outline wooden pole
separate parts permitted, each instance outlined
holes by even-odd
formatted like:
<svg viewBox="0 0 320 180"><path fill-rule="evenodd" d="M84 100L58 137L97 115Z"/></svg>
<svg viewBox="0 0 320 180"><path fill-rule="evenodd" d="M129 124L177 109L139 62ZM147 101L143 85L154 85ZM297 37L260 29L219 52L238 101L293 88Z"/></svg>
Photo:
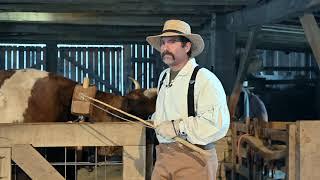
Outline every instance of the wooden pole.
<svg viewBox="0 0 320 180"><path fill-rule="evenodd" d="M152 124L149 122L138 117L121 110L112 106L108 104L93 98L87 96L83 94L80 94L84 97L88 99L103 105L111 109L121 113L127 116L137 120L142 123L146 125L151 128L155 129L156 127ZM172 138L175 140L175 141L180 143L191 149L200 153L204 155L209 156L211 155L211 153L204 150L194 145L183 139L179 137Z"/></svg>

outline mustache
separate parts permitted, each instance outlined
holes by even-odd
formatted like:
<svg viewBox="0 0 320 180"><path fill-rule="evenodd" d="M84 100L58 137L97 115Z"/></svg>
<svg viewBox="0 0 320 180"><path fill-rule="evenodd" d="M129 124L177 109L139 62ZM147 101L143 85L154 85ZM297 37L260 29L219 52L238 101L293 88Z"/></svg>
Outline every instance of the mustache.
<svg viewBox="0 0 320 180"><path fill-rule="evenodd" d="M168 51L165 51L161 53L161 58L164 59L162 58L166 55L170 55L174 58L172 59L175 59L174 54Z"/></svg>

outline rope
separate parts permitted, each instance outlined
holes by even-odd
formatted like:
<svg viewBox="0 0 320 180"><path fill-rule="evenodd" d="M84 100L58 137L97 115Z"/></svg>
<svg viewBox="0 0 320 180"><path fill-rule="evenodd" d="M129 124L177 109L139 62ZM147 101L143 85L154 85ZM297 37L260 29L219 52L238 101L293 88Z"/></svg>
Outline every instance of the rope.
<svg viewBox="0 0 320 180"><path fill-rule="evenodd" d="M120 116L105 109L104 109L101 107L91 102L90 103L90 104L99 109L115 117L125 121L133 123L144 126L145 127L150 128L154 128L152 127L151 127L147 125L141 123L135 122L137 121L130 120L126 118ZM89 102L88 100L87 102Z"/></svg>

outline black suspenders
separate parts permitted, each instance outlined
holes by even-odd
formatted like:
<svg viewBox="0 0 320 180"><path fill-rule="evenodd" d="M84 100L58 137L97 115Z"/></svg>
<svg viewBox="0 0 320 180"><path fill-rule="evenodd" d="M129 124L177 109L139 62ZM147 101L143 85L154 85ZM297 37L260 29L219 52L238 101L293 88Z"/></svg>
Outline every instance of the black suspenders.
<svg viewBox="0 0 320 180"><path fill-rule="evenodd" d="M192 75L189 82L188 95L187 104L188 102L188 117L197 115L195 114L194 101L194 88L196 76L200 68L199 66L196 66L193 71Z"/></svg>
<svg viewBox="0 0 320 180"><path fill-rule="evenodd" d="M196 66L193 71L192 75L189 81L188 94L187 100L188 110L188 117L191 116L195 116L194 100L194 88L196 76L198 72L201 68L202 67ZM161 88L163 84L163 82L166 77L167 73L165 73L162 78L159 85L158 91L160 91Z"/></svg>

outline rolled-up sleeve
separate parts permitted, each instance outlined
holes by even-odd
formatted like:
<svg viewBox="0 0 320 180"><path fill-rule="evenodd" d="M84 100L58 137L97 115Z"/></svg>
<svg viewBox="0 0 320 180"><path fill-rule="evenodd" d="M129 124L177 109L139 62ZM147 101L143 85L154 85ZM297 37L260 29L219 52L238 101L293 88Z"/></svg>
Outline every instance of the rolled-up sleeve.
<svg viewBox="0 0 320 180"><path fill-rule="evenodd" d="M204 82L206 83L201 83L198 87L198 91L195 107L197 113L195 117L191 117L183 118L179 125L181 132L186 134L188 139L191 143L200 144L204 145L209 143L214 142L224 137L229 129L230 121L229 111L227 106L226 97L224 90L219 80L215 77Z"/></svg>

